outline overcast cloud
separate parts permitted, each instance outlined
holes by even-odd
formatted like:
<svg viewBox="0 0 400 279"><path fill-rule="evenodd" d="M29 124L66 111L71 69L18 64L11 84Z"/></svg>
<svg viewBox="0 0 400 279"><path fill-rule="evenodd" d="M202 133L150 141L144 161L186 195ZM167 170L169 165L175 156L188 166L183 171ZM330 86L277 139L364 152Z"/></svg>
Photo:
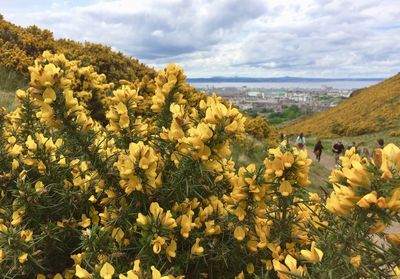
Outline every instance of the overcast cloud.
<svg viewBox="0 0 400 279"><path fill-rule="evenodd" d="M0 13L9 21L24 26L35 24L42 28L50 29L57 38L65 37L77 40L103 43L134 57L149 65L160 68L171 62L178 63L184 67L187 75L191 77L229 76L254 76L259 77L282 76L325 77L388 77L400 71L400 0L315 0L216 0L212 1L188 0L167 0L57 1L0 0Z"/></svg>

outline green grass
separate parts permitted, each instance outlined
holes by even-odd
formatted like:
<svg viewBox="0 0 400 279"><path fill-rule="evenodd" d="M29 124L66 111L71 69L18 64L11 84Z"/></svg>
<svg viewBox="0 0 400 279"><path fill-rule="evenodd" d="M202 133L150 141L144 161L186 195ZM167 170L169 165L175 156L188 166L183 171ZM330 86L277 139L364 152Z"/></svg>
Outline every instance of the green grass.
<svg viewBox="0 0 400 279"><path fill-rule="evenodd" d="M1 66L0 67L0 90L4 92L12 92L18 89L25 89L27 86L29 81L26 77L19 73Z"/></svg>
<svg viewBox="0 0 400 279"><path fill-rule="evenodd" d="M5 92L0 90L0 107L4 107L9 111L14 108L15 102L14 104L15 99L14 94L11 92Z"/></svg>
<svg viewBox="0 0 400 279"><path fill-rule="evenodd" d="M331 170L329 170L320 164L315 162L313 162L310 169L309 174L309 179L311 182L310 189L311 191L320 193L322 189L325 190L327 189L328 177L330 176Z"/></svg>
<svg viewBox="0 0 400 279"><path fill-rule="evenodd" d="M25 89L28 84L27 78L16 72L5 68L0 65L0 107L5 107L8 111L14 108L15 92L18 89Z"/></svg>
<svg viewBox="0 0 400 279"><path fill-rule="evenodd" d="M253 163L258 167L262 165L265 158L268 150L266 145L254 139L250 139L250 141L246 143L237 142L233 142L231 146L233 160L236 162L236 167L246 166Z"/></svg>

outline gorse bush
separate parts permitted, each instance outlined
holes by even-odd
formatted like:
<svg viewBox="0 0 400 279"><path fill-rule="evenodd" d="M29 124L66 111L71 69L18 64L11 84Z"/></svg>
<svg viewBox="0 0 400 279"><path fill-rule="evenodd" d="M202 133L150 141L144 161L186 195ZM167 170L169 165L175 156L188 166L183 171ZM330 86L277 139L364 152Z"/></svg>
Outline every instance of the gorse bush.
<svg viewBox="0 0 400 279"><path fill-rule="evenodd" d="M245 127L246 133L252 135L255 139L264 141L266 140L268 144L272 145L276 145L278 137L278 133L277 130L266 121L265 117L259 116L257 116L253 118L251 117L246 117Z"/></svg>
<svg viewBox="0 0 400 279"><path fill-rule="evenodd" d="M238 168L230 157L230 142L244 136L246 119L237 109L223 103L219 96L206 96L195 91L187 84L181 67L170 65L159 72L154 79L145 78L131 82L125 81L118 89L90 66L81 67L79 61L69 61L62 55L45 52L30 68L30 88L17 91L18 107L10 113L1 112L0 123L0 271L4 278L268 278L300 278L389 277L399 273L400 234L384 234L384 228L399 221L400 201L400 150L391 144L386 147L371 162L349 151L342 159L342 167L331 174L333 192L327 200L307 190L310 161L305 152L285 143L269 150L263 164L257 167L253 164Z"/></svg>
<svg viewBox="0 0 400 279"><path fill-rule="evenodd" d="M29 76L28 67L32 65L34 60L40 56L45 50L49 51L63 53L69 60L80 60L82 66L90 66L94 67L96 71L107 75L107 81L117 83L121 80L130 80L141 79L147 76L154 78L155 72L152 68L145 66L136 59L124 55L120 52L112 51L111 47L87 42L81 43L72 40L64 39L54 39L52 31L47 30L43 30L35 26L31 26L24 28L13 24L0 17L0 65L8 69L16 72L24 76Z"/></svg>
<svg viewBox="0 0 400 279"><path fill-rule="evenodd" d="M116 52L107 46L87 42L82 43L67 39L54 39L52 32L48 30L43 30L35 26L31 26L24 28L15 25L1 18L0 19L0 90L14 91L18 88L25 88L27 83L26 80L29 75L28 67L32 65L35 59L40 57L44 51L50 51L54 53L63 53L68 60L79 60L82 68L89 67L100 74L104 74L108 82L117 85L128 85L136 82L135 86L141 89L141 94L145 94L148 90L153 91L155 86L154 79L156 74L155 70L141 63L135 58L125 56L120 52ZM260 117L255 119L249 117L247 120L246 131L255 137L264 139L268 138L273 143L277 137L275 129L267 123L265 119ZM106 121L103 108L99 103L99 100L95 94L89 101L87 105L92 112L91 116L104 124ZM187 87L186 91L190 91L195 95L196 89ZM225 105L226 101L220 100Z"/></svg>

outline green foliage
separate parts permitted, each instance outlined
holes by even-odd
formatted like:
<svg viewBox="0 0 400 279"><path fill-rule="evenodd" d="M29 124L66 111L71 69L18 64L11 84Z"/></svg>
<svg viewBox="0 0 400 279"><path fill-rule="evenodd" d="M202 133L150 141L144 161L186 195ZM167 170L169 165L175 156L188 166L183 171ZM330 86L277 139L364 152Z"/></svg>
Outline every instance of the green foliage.
<svg viewBox="0 0 400 279"><path fill-rule="evenodd" d="M253 118L257 117L258 116L258 112L256 110L252 109L247 109L243 111L249 116Z"/></svg>
<svg viewBox="0 0 400 279"><path fill-rule="evenodd" d="M275 111L271 108L263 108L262 110L261 108L261 113L271 113Z"/></svg>
<svg viewBox="0 0 400 279"><path fill-rule="evenodd" d="M248 138L245 140L236 140L231 144L232 152L232 157L236 163L236 168L245 167L250 164L256 164L256 166L261 166L267 154L268 146L266 142L264 143L258 140Z"/></svg>
<svg viewBox="0 0 400 279"><path fill-rule="evenodd" d="M15 71L8 69L3 66L0 65L0 91L7 92L15 92L17 89L26 88L28 84L28 81L26 77ZM9 93L12 95L15 93Z"/></svg>
<svg viewBox="0 0 400 279"><path fill-rule="evenodd" d="M292 105L288 107L286 107L281 111L283 112L273 112L268 114L267 118L271 124L278 124L291 120L295 119L303 115L304 113L301 109L301 108L296 105Z"/></svg>

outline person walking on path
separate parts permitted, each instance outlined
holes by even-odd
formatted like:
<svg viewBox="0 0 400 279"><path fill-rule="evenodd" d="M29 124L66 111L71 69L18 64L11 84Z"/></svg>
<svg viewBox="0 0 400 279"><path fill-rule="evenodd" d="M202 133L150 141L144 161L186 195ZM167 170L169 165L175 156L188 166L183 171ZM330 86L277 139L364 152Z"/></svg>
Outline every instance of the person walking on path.
<svg viewBox="0 0 400 279"><path fill-rule="evenodd" d="M356 144L356 143L354 140L352 143L348 145L347 150L350 150L354 147L355 150L353 151L358 154L360 153L359 146L361 143L360 144Z"/></svg>
<svg viewBox="0 0 400 279"><path fill-rule="evenodd" d="M318 140L314 147L314 153L318 162L320 162L322 153L322 149L324 148L321 142L321 140Z"/></svg>
<svg viewBox="0 0 400 279"><path fill-rule="evenodd" d="M304 149L305 143L306 143L303 133L299 133L301 134L297 137L296 142L297 147L301 150Z"/></svg>
<svg viewBox="0 0 400 279"><path fill-rule="evenodd" d="M369 159L370 157L370 153L368 147L364 147L362 151L362 157Z"/></svg>
<svg viewBox="0 0 400 279"><path fill-rule="evenodd" d="M337 165L341 164L340 163L339 159L345 149L345 148L341 141L339 140L334 144L332 148L332 152L334 153L335 160L335 164Z"/></svg>
<svg viewBox="0 0 400 279"><path fill-rule="evenodd" d="M381 150L382 149L384 148L384 139L381 138L377 140L378 146Z"/></svg>

